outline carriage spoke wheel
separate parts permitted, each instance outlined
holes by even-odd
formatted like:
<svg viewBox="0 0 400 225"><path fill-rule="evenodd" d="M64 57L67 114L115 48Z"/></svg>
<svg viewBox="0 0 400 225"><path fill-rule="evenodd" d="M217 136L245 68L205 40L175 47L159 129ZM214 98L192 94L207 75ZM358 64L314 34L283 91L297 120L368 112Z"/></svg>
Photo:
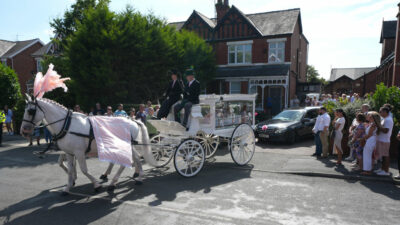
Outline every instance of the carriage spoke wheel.
<svg viewBox="0 0 400 225"><path fill-rule="evenodd" d="M233 160L237 165L242 166L246 165L249 163L253 156L255 151L255 137L253 129L247 124L239 124L234 130L230 139L229 144L231 156Z"/></svg>
<svg viewBox="0 0 400 225"><path fill-rule="evenodd" d="M200 172L204 165L205 159L205 153L203 148L201 144L195 140L189 139L182 142L178 147L175 152L174 161L174 165L176 170L181 176L188 177L192 177L196 175Z"/></svg>
<svg viewBox="0 0 400 225"><path fill-rule="evenodd" d="M151 148L153 156L157 163L157 167L163 167L167 165L171 160L173 156L174 149L173 147L168 145L167 140L168 139L160 135L155 135L157 136L152 137L150 141L151 145Z"/></svg>
<svg viewBox="0 0 400 225"><path fill-rule="evenodd" d="M203 132L199 132L197 135L197 137L204 150L206 155L206 159L213 157L217 150L219 145L219 137L215 135L211 134L207 134Z"/></svg>

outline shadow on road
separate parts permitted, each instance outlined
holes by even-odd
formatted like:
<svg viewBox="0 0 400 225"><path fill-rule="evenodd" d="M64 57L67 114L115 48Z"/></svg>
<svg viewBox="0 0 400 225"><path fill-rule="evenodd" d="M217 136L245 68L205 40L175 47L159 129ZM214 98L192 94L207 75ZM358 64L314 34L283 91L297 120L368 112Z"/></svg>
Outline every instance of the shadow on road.
<svg viewBox="0 0 400 225"><path fill-rule="evenodd" d="M59 156L58 154L46 154L42 159L35 155L33 151L40 151L45 149L46 145L42 145L40 148L36 147L23 147L13 148L8 150L0 151L0 169L4 168L23 167L35 167L44 164L48 163L53 164L57 163L57 160Z"/></svg>
<svg viewBox="0 0 400 225"><path fill-rule="evenodd" d="M294 149L295 148L304 148L304 147L308 148L313 146L314 144L314 143L313 139L309 138L305 138L301 140L300 140L295 143L291 145L285 142L270 142L260 141L260 139L257 143L257 146L261 148L271 149L290 150Z"/></svg>
<svg viewBox="0 0 400 225"><path fill-rule="evenodd" d="M213 188L228 183L243 179L250 178L251 170L238 170L230 168L226 168L226 163L214 163L211 165L207 165L199 175L193 178L184 178L175 173L168 173L164 170L154 169L148 172L142 186L134 186L134 180L130 179L126 179L118 184L113 196L118 196L119 201L112 201L106 193L99 193L104 198L88 198L87 195L92 195L93 191L93 186L89 183L75 187L70 191L81 194L83 196L70 195L65 197L61 197L59 192L44 191L33 197L23 200L0 211L0 217L5 218L4 224L49 224L49 220L53 224L88 224L112 213L125 201L136 201L149 197L155 199L147 204L150 206L156 206L161 205L166 201L170 202L174 201L179 193L184 192L190 192L194 193L201 192L205 194L212 192ZM24 215L18 215L26 212L30 212ZM230 162L228 166L233 166Z"/></svg>

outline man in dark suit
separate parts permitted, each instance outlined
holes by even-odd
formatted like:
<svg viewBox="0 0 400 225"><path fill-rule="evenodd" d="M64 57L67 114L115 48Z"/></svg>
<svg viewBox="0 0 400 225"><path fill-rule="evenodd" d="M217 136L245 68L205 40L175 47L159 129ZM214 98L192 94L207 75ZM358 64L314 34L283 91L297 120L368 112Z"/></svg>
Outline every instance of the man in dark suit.
<svg viewBox="0 0 400 225"><path fill-rule="evenodd" d="M184 88L184 97L181 103L181 104L176 105L174 109L175 117L176 122L180 122L178 115L179 111L183 108L185 109L185 113L184 118L182 125L186 127L187 125L188 119L191 112L191 109L194 104L199 104L200 87L200 83L196 80L194 76L195 74L193 69L189 69L185 71L186 80L187 78L187 83Z"/></svg>
<svg viewBox="0 0 400 225"><path fill-rule="evenodd" d="M170 71L171 77L171 82L169 82L167 89L163 96L166 97L161 106L157 115L158 120L159 119L164 118L168 116L171 106L175 104L176 102L180 100L182 92L183 92L183 87L182 83L178 79L178 72L174 70Z"/></svg>

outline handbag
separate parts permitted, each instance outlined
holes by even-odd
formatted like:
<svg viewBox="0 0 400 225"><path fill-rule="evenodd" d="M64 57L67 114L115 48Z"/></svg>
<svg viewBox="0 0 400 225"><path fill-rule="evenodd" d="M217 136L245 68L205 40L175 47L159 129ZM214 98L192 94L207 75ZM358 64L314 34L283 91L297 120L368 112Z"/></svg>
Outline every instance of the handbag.
<svg viewBox="0 0 400 225"><path fill-rule="evenodd" d="M334 139L336 134L336 130L332 130L331 134L331 138L333 138Z"/></svg>

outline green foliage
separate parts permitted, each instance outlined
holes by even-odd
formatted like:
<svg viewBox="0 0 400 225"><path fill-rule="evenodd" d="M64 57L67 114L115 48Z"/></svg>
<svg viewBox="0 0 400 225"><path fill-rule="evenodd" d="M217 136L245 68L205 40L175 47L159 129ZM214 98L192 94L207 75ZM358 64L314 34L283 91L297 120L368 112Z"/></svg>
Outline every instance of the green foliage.
<svg viewBox="0 0 400 225"><path fill-rule="evenodd" d="M78 24L83 21L85 17L85 13L87 9L93 8L97 5L95 0L77 0L72 6L71 4L71 9L67 10L62 18L57 18L50 22L50 26L54 29L54 33L57 34L59 39L54 39L53 41L57 42L62 50L66 45L68 39L77 29ZM99 1L104 3L104 0Z"/></svg>
<svg viewBox="0 0 400 225"><path fill-rule="evenodd" d="M0 64L0 104L1 110L4 106L8 104L9 108L13 108L19 99L21 99L21 95L20 86L18 79L18 77L14 70L2 64Z"/></svg>
<svg viewBox="0 0 400 225"><path fill-rule="evenodd" d="M215 72L215 59L212 49L199 37L192 33L186 32L177 32L163 21L152 15L143 15L129 7L124 12L117 14L109 10L108 1L100 1L95 7L87 9L81 22L77 23L77 29L68 41L65 53L68 70L66 75L70 76L73 82L70 86L71 91L75 96L77 103L87 107L99 101L104 105L112 105L118 102L143 102L147 100L157 101L159 96L161 96L168 81L167 71L172 68L176 68L183 72L189 65L194 65L198 78L203 85L213 77Z"/></svg>
<svg viewBox="0 0 400 225"><path fill-rule="evenodd" d="M372 104L370 99L361 100L361 99L355 101L351 103L347 100L343 100L338 102L328 101L323 104L324 107L327 108L328 113L330 114L331 118L334 118L334 111L337 109L342 108L345 113L346 114L348 123L351 123L354 119L357 113L361 110L361 105L366 104L370 105Z"/></svg>
<svg viewBox="0 0 400 225"><path fill-rule="evenodd" d="M321 77L319 73L315 68L315 67L311 65L307 65L307 70L306 74L307 82L314 82L318 83L327 84L327 81L323 78Z"/></svg>
<svg viewBox="0 0 400 225"><path fill-rule="evenodd" d="M45 56L42 63L42 68L44 68L43 75L47 72L47 69L50 63L54 65L54 70L56 70L58 74L62 75L62 77L69 77L70 73L68 61L66 57L64 56ZM76 104L80 104L80 103L79 99L76 99L73 91L68 91L68 94L65 94L64 90L60 88L58 88L50 92L45 93L44 97L47 98L54 100L66 106L67 107L72 108ZM69 80L71 81L66 81L66 83L69 89L73 89L74 84L74 80Z"/></svg>
<svg viewBox="0 0 400 225"><path fill-rule="evenodd" d="M193 65L196 73L196 77L200 82L203 88L207 87L205 85L214 78L216 71L215 63L216 64L214 53L212 48L202 39L197 36L197 34L183 30L183 31L176 33L176 41L177 55L176 66L181 72Z"/></svg>
<svg viewBox="0 0 400 225"><path fill-rule="evenodd" d="M376 90L374 94L368 98L373 102L372 106L375 111L379 111L379 108L383 106L383 105L387 103L393 106L392 112L394 116L395 122L398 126L399 125L400 119L400 91L399 87L395 86L389 87L389 88L382 83L381 83L376 86Z"/></svg>
<svg viewBox="0 0 400 225"><path fill-rule="evenodd" d="M25 106L26 104L24 99L23 98L19 98L19 99L16 103L13 113L14 113L13 117L14 127L14 132L17 134L21 133L19 132L22 122L25 110Z"/></svg>

